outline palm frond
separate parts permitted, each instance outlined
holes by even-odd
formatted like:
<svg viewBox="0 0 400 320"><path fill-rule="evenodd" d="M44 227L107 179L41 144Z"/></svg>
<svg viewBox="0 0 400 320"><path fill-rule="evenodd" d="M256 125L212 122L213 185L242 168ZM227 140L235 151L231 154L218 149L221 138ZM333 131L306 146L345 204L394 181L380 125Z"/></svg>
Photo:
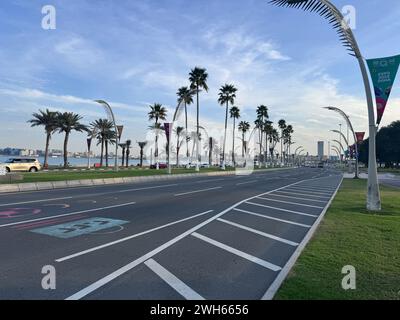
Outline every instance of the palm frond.
<svg viewBox="0 0 400 320"><path fill-rule="evenodd" d="M351 56L362 57L352 31L348 24L345 20L341 12L331 3L327 0L270 0L269 3L282 7L286 7L298 9L302 9L305 11L315 12L324 18L330 23L337 33L340 40Z"/></svg>

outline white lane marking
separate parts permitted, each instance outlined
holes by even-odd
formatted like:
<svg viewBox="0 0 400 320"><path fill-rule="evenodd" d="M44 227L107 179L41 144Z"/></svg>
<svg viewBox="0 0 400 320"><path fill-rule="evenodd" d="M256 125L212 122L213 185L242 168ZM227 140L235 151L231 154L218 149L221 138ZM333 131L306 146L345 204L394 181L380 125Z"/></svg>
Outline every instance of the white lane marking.
<svg viewBox="0 0 400 320"><path fill-rule="evenodd" d="M277 218L266 215L253 212L246 210L244 210L235 208L232 210L236 211L252 215L264 218L281 222L299 226L306 228L310 228L311 226L312 225L303 224L287 220Z"/></svg>
<svg viewBox="0 0 400 320"><path fill-rule="evenodd" d="M211 210L204 212L182 219L169 223L165 224L161 226L157 227L129 236L110 242L85 250L54 260L57 262L63 262L95 251L120 243L127 241L158 230L166 228L170 226L196 218L205 215L214 211L215 210Z"/></svg>
<svg viewBox="0 0 400 320"><path fill-rule="evenodd" d="M329 201L330 197L328 196L317 196L309 194L302 193L296 192L295 192L278 191L274 193L278 193L280 194L297 195L301 195L309 197L324 199L328 199Z"/></svg>
<svg viewBox="0 0 400 320"><path fill-rule="evenodd" d="M284 190L290 191L306 193L312 195L318 195L329 196L329 198L332 194L332 192L320 192L305 190L303 188L291 187Z"/></svg>
<svg viewBox="0 0 400 320"><path fill-rule="evenodd" d="M299 206L303 206L307 207L323 209L324 207L309 205L293 202L286 201L273 199L261 197L258 197L258 199L266 200L269 201L278 202L282 203L295 205Z"/></svg>
<svg viewBox="0 0 400 320"><path fill-rule="evenodd" d="M212 180L199 181L193 182L198 184L202 183L215 182L221 181L225 181L229 179L214 179Z"/></svg>
<svg viewBox="0 0 400 320"><path fill-rule="evenodd" d="M116 208L120 207L129 206L134 204L137 202L130 202L128 203L127 203L116 205L91 209L84 210L70 213L52 216L34 219L21 221L19 222L11 223L0 225L0 228L16 225L23 224L25 223L38 221L47 220L60 217L75 215L83 213L86 213L100 211L108 209Z"/></svg>
<svg viewBox="0 0 400 320"><path fill-rule="evenodd" d="M313 186L297 185L296 188L301 188L313 190L317 191L321 191L334 192L334 189L332 188L323 187Z"/></svg>
<svg viewBox="0 0 400 320"><path fill-rule="evenodd" d="M255 183L259 181L257 180L253 180L251 181L239 183L236 184L236 186L238 186L248 184Z"/></svg>
<svg viewBox="0 0 400 320"><path fill-rule="evenodd" d="M15 205L26 204L44 202L56 201L61 200L72 199L76 199L90 197L103 196L101 195L113 194L130 192L135 191L148 190L167 187L177 186L179 184L170 184L168 185L163 185L148 187L129 189L120 190L114 191L97 193L80 195L75 196L71 196L59 198L55 198L38 200L14 203L0 204L0 207ZM68 189L72 191L72 188Z"/></svg>
<svg viewBox="0 0 400 320"><path fill-rule="evenodd" d="M76 293L65 299L68 300L78 300L84 297L103 286L142 263L151 258L155 255L171 246L177 242L183 239L199 229L212 222L241 204L246 202L257 197L257 196L254 196L236 203L218 214L190 229L167 242L153 250L106 276L93 283ZM296 183L290 184L277 189L266 192L259 195L259 196L266 195L273 192L298 183L303 182L301 181Z"/></svg>
<svg viewBox="0 0 400 320"><path fill-rule="evenodd" d="M301 253L304 249L307 244L310 240L326 213L337 193L343 181L343 176L338 185L336 190L332 196L331 199L322 212L319 217L314 223L306 235L287 262L281 271L270 286L268 288L266 292L261 299L264 300L272 300L281 285L296 262Z"/></svg>
<svg viewBox="0 0 400 320"><path fill-rule="evenodd" d="M259 230L254 229L240 224L235 223L231 221L220 218L216 220L236 227L262 236L268 238L287 244L292 246L296 246L300 243L298 243L279 237L275 236L271 234L263 232Z"/></svg>
<svg viewBox="0 0 400 320"><path fill-rule="evenodd" d="M9 206L25 204L37 203L44 202L48 202L62 200L72 199L72 197L70 195L69 197L53 198L48 199L36 200L22 202L8 203L4 204L0 204L0 207Z"/></svg>
<svg viewBox="0 0 400 320"><path fill-rule="evenodd" d="M281 267L251 255L239 250L207 237L200 234L196 232L195 232L191 235L208 243L220 248L231 253L241 257L252 262L260 265L264 267L273 271L277 271L281 270Z"/></svg>
<svg viewBox="0 0 400 320"><path fill-rule="evenodd" d="M327 201L327 200L325 201L312 199L306 198L295 197L293 196L281 195L273 193L274 194L270 194L270 196L272 196L288 198L300 200L309 201L313 202L326 203Z"/></svg>
<svg viewBox="0 0 400 320"><path fill-rule="evenodd" d="M150 259L143 263L149 268L163 280L171 287L187 300L205 300L205 299L182 281L162 266L153 259Z"/></svg>
<svg viewBox="0 0 400 320"><path fill-rule="evenodd" d="M182 193L176 194L173 196L180 196L192 194L196 193L205 192L213 190L222 189L222 187L212 187L214 188L210 188L198 190Z"/></svg>
<svg viewBox="0 0 400 320"><path fill-rule="evenodd" d="M95 194L96 195L110 194L119 193L123 193L135 191L148 190L154 189L167 187L178 186L178 184L170 184L166 185L162 185L149 187L138 188L128 189L112 192L110 192Z"/></svg>
<svg viewBox="0 0 400 320"><path fill-rule="evenodd" d="M290 210L276 207L264 205L257 203L250 202L246 202L246 204L248 204L261 207L277 210L281 211L295 214L300 215L307 216L315 218L319 216L317 215L309 214L297 211Z"/></svg>

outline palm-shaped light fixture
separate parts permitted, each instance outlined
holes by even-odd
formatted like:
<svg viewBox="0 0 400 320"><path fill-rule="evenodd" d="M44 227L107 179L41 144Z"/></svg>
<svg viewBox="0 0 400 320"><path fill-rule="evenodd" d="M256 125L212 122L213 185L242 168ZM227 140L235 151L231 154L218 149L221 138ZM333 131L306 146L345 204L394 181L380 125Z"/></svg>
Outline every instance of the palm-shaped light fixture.
<svg viewBox="0 0 400 320"><path fill-rule="evenodd" d="M118 171L119 167L118 166L118 136L119 136L114 114L111 107L106 101L102 100L95 100L95 102L96 102L103 106L103 107L107 114L109 122L110 121L111 121L114 127L116 136L115 151L115 156L114 154L115 160L115 171Z"/></svg>
<svg viewBox="0 0 400 320"><path fill-rule="evenodd" d="M364 84L366 95L368 108L369 128L369 154L368 179L367 210L374 211L381 211L381 204L377 173L376 154L376 136L377 128L375 124L375 117L373 99L367 71L363 58L353 33L347 22L337 7L328 0L270 0L269 3L279 6L300 9L312 12L316 12L326 19L337 32L342 43L353 57L357 58L360 68Z"/></svg>

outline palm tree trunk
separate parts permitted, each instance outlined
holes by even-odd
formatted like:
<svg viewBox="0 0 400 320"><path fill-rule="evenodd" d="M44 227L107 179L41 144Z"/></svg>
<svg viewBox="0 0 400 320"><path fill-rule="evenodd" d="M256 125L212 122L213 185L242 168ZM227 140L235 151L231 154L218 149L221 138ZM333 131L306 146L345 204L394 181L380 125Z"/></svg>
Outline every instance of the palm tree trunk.
<svg viewBox="0 0 400 320"><path fill-rule="evenodd" d="M100 163L100 167L103 167L103 162L104 146L104 140L105 139L101 138L101 154Z"/></svg>
<svg viewBox="0 0 400 320"><path fill-rule="evenodd" d="M245 140L244 131L242 131L242 158L244 158L244 148Z"/></svg>
<svg viewBox="0 0 400 320"><path fill-rule="evenodd" d="M188 129L187 112L187 106L186 101L184 105L185 107L185 128L186 142L186 146L187 152L186 155L188 159L190 155L189 150L188 133Z"/></svg>
<svg viewBox="0 0 400 320"><path fill-rule="evenodd" d="M125 162L125 148L122 148L122 162L121 166L123 167Z"/></svg>
<svg viewBox="0 0 400 320"><path fill-rule="evenodd" d="M125 162L126 160L126 165L125 165L127 169L129 166L129 162L130 150L128 147L126 150L126 155Z"/></svg>
<svg viewBox="0 0 400 320"><path fill-rule="evenodd" d="M233 119L233 137L232 152L232 160L234 167L235 165L235 116Z"/></svg>
<svg viewBox="0 0 400 320"><path fill-rule="evenodd" d="M68 158L67 153L68 153L67 149L69 137L69 132L66 132L65 135L64 144L64 148L63 153L64 151L63 157L64 155L64 168L67 168L68 166Z"/></svg>
<svg viewBox="0 0 400 320"><path fill-rule="evenodd" d="M180 149L179 144L179 135L177 136L177 140L176 155L176 166L179 167L179 153Z"/></svg>
<svg viewBox="0 0 400 320"><path fill-rule="evenodd" d="M145 149L141 147L140 150L140 167L143 167L143 152L144 154L143 149Z"/></svg>
<svg viewBox="0 0 400 320"><path fill-rule="evenodd" d="M196 147L196 171L199 171L199 86L197 85L197 121L197 126Z"/></svg>
<svg viewBox="0 0 400 320"><path fill-rule="evenodd" d="M109 164L108 163L108 140L105 140L105 154L106 166L108 169Z"/></svg>
<svg viewBox="0 0 400 320"><path fill-rule="evenodd" d="M265 142L266 142L265 147L265 167L267 167L268 157L268 135L269 134L265 133L265 139L266 137Z"/></svg>
<svg viewBox="0 0 400 320"><path fill-rule="evenodd" d="M222 167L224 171L225 169L225 157L226 139L227 130L228 112L228 102L226 102L226 113L225 122L224 139L223 146L222 163Z"/></svg>
<svg viewBox="0 0 400 320"><path fill-rule="evenodd" d="M45 155L44 162L44 169L47 169L48 167L48 155L49 145L51 137L51 133L47 132L46 137Z"/></svg>

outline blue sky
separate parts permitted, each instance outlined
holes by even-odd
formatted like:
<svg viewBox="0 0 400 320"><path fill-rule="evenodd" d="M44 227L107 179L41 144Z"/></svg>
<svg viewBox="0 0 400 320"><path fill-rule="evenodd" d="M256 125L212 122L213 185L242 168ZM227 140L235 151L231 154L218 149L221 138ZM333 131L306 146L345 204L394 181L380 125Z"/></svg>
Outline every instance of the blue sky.
<svg viewBox="0 0 400 320"><path fill-rule="evenodd" d="M236 104L241 110L243 120L254 122L256 105L264 104L269 107L271 120L276 122L283 117L295 128L294 140L312 153L316 153L316 141L335 138L329 129L337 129L341 119L320 108L329 105L341 106L349 113L358 132L367 130L367 114L361 77L356 60L346 53L329 24L317 15L296 10L274 7L265 0L151 0L96 0L41 1L33 0L3 0L0 9L0 129L0 147L43 148L44 136L41 128L30 128L26 122L34 111L45 108L77 112L83 115L85 124L104 116L103 110L91 102L94 98L110 101L115 110L117 122L126 125L123 139L142 140L147 138L147 113L149 104L158 102L168 107L170 118L176 103L176 90L187 83L188 72L195 66L208 68L210 92L201 94L201 124L213 135L219 135L223 127L224 110L217 102L218 88L225 83L233 83L239 88ZM396 0L332 0L339 8L352 4L356 10L356 36L365 58L372 58L399 54L400 1ZM400 88L398 78L383 121L384 125L400 118ZM42 30L42 5L53 4L57 11L57 30ZM73 134L69 148L74 151L84 151L85 135ZM62 136L54 135L51 148L62 148ZM190 124L194 124L195 110L193 105L189 110Z"/></svg>

